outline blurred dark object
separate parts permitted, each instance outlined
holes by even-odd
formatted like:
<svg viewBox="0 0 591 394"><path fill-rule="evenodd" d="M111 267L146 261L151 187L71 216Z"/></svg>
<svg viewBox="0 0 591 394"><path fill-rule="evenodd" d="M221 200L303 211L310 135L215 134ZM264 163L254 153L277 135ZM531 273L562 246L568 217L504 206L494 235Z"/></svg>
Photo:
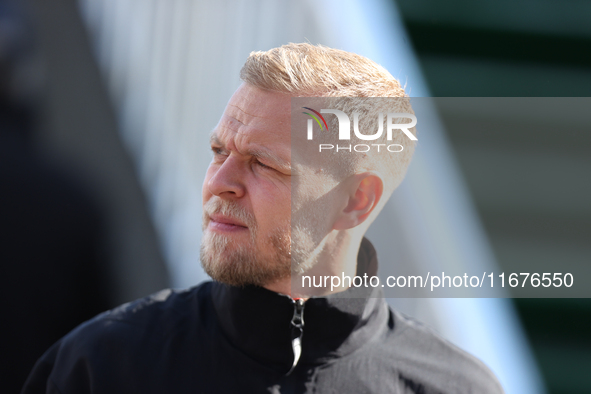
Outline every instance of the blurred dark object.
<svg viewBox="0 0 591 394"><path fill-rule="evenodd" d="M439 108L457 159L489 237L500 267L506 271L523 272L568 272L569 267L587 267L591 258L591 187L587 177L591 169L591 136L588 132L589 107L582 104L576 115L583 120L579 129L560 111L553 111L554 120L543 124L520 108L521 117L507 119L501 114L454 113ZM462 0L396 0L433 96L440 97L577 97L586 104L591 91L591 58L588 54L591 38L588 20L591 13L591 3L584 1L488 0L473 2ZM591 299L516 299L515 302L550 394L585 394L591 392L591 379L587 376L591 366Z"/></svg>
<svg viewBox="0 0 591 394"><path fill-rule="evenodd" d="M0 393L18 393L35 362L52 344L81 322L110 307L105 292L103 265L100 260L101 228L101 216L90 195L76 179L47 161L34 148L31 141L34 130L42 77L40 63L36 57L32 40L32 30L15 2L0 1L0 304L2 308L2 320L0 324Z"/></svg>
<svg viewBox="0 0 591 394"><path fill-rule="evenodd" d="M396 0L433 96L446 97L588 97L591 89L591 58L588 54L591 37L588 21L591 14L591 3L584 1L569 1L567 6L560 0L523 0L519 1L503 0L484 0L476 2L463 0L451 0L444 2L433 0Z"/></svg>

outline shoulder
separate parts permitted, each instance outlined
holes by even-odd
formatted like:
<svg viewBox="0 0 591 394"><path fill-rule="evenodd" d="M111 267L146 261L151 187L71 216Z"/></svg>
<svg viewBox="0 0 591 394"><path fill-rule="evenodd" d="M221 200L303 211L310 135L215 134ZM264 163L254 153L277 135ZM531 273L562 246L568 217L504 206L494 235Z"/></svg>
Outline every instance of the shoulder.
<svg viewBox="0 0 591 394"><path fill-rule="evenodd" d="M94 385L102 381L125 382L125 374L131 371L141 372L141 368L152 369L151 361L157 362L157 355L162 352L163 346L171 337L189 337L188 333L197 331L211 315L208 311L210 301L211 281L187 290L163 290L150 296L122 305L112 310L105 312L82 324L70 332L45 353L35 366L29 377L23 393L46 392L32 389L40 385L53 384L63 391L85 393Z"/></svg>
<svg viewBox="0 0 591 394"><path fill-rule="evenodd" d="M427 326L399 312L391 311L393 326L390 336L396 351L396 362L400 379L405 381L410 385L420 385L435 388L444 393L482 393L499 394L504 392L496 377L488 367L481 361L443 338Z"/></svg>
<svg viewBox="0 0 591 394"><path fill-rule="evenodd" d="M126 339L126 335L130 334L141 339L146 339L153 333L157 332L159 336L166 336L183 325L189 323L191 319L198 319L205 303L209 300L210 282L206 282L198 286L184 290L165 289L146 297L127 303L98 315L92 319L79 326L62 339L63 343L92 340L90 341L115 340L119 337Z"/></svg>

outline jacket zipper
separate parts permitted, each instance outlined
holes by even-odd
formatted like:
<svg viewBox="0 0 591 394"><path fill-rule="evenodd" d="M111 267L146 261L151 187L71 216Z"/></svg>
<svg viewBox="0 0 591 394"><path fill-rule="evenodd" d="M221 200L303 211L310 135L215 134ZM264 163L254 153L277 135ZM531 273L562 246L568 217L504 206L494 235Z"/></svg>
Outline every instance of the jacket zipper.
<svg viewBox="0 0 591 394"><path fill-rule="evenodd" d="M294 370L298 363L300 359L302 348L302 342L304 322L304 300L300 298L298 299L291 299L294 306L294 313L291 322L291 328L292 348L294 357L292 366L286 375L289 375Z"/></svg>

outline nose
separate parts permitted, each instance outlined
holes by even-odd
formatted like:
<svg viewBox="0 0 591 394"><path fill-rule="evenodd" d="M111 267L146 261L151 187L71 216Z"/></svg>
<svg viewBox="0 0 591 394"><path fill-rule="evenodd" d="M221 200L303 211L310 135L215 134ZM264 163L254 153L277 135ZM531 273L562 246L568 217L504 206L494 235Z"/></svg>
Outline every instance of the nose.
<svg viewBox="0 0 591 394"><path fill-rule="evenodd" d="M245 193L244 177L241 170L241 164L239 160L230 155L221 165L210 165L208 172L210 172L210 176L206 183L206 185L210 193L221 198L232 199L241 198Z"/></svg>

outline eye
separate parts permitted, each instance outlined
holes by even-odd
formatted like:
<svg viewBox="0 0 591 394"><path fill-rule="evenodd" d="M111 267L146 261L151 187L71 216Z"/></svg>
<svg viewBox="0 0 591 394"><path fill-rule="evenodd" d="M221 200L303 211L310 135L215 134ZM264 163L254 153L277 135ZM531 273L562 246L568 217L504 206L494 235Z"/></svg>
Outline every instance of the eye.
<svg viewBox="0 0 591 394"><path fill-rule="evenodd" d="M228 155L226 151L222 148L214 146L212 146L211 149L213 156L212 160L216 163L220 163L224 161Z"/></svg>
<svg viewBox="0 0 591 394"><path fill-rule="evenodd" d="M257 160L254 162L261 167L267 169L273 169L272 167L268 166L265 164Z"/></svg>
<svg viewBox="0 0 591 394"><path fill-rule="evenodd" d="M213 146L210 148L214 155L224 155L224 152L222 148Z"/></svg>

